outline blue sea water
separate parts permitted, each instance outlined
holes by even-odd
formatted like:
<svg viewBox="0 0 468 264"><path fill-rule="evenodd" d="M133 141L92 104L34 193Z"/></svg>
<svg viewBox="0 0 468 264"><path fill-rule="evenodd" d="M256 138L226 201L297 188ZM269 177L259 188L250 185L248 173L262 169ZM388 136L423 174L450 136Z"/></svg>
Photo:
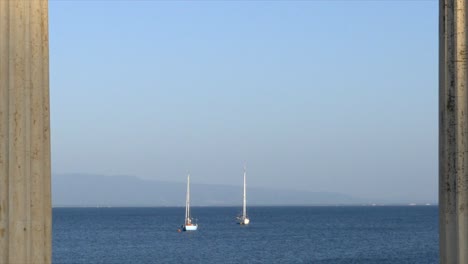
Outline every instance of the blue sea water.
<svg viewBox="0 0 468 264"><path fill-rule="evenodd" d="M193 216L198 219L199 230L194 232L177 232L178 227L182 224L185 208L53 208L53 263L73 264L78 263L127 263L308 263L438 263L438 208L434 206L396 206L358 207L339 206L335 207L249 207L250 226L236 225L235 217L241 209L236 207L192 207Z"/></svg>

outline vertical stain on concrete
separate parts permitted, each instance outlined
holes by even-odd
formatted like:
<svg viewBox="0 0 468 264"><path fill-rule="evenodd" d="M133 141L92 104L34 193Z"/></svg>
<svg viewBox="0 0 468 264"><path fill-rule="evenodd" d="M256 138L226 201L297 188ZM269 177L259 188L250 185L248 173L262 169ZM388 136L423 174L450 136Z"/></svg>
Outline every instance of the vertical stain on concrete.
<svg viewBox="0 0 468 264"><path fill-rule="evenodd" d="M468 108L468 99L467 44L467 37L466 0L441 0L439 11L439 81L439 189L440 259L441 263L468 263L468 212L467 208L468 196L468 141L467 135L468 119L466 112Z"/></svg>

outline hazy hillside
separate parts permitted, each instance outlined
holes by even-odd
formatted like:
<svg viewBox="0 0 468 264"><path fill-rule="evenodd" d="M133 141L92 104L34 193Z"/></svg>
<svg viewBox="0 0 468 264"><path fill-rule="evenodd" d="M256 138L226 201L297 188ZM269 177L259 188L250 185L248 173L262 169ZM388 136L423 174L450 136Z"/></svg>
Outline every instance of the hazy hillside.
<svg viewBox="0 0 468 264"><path fill-rule="evenodd" d="M110 206L183 206L185 202L185 183L152 181L130 176L109 176L91 175L71 174L69 175L54 175L52 179L53 201L53 206ZM257 188L248 188L248 204L253 205L320 205L353 204L363 203L362 201L343 194L284 190L272 190ZM192 200L192 205L196 206L217 205L240 205L242 201L242 186L236 186L197 184L192 184L191 188Z"/></svg>

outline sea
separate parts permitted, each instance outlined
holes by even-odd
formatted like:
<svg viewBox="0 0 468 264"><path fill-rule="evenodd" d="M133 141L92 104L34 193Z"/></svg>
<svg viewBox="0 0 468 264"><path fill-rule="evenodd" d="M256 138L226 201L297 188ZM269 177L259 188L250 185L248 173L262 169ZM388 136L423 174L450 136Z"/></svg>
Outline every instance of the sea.
<svg viewBox="0 0 468 264"><path fill-rule="evenodd" d="M199 230L191 232L177 232L184 220L185 207L107 208L53 208L53 263L70 264L89 264L93 263L114 264L172 263L176 264L191 263L326 263L334 264L347 263L363 264L368 263L390 264L401 263L439 263L438 246L438 206L298 206L291 207L273 206L269 207L249 207L247 211L252 224L245 226L236 225L236 216L240 213L241 207L192 207L192 216L197 219Z"/></svg>

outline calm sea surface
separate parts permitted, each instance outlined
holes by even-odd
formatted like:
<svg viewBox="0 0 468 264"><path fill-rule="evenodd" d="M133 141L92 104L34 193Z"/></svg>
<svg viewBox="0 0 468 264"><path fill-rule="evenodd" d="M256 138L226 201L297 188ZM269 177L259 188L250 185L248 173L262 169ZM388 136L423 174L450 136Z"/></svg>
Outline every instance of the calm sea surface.
<svg viewBox="0 0 468 264"><path fill-rule="evenodd" d="M199 231L177 233L178 227L182 224L185 208L53 208L53 263L192 263L393 263L438 263L438 208L434 206L393 207L249 207L250 226L240 226L235 223L235 217L241 210L236 207L192 207L193 216L198 219Z"/></svg>

